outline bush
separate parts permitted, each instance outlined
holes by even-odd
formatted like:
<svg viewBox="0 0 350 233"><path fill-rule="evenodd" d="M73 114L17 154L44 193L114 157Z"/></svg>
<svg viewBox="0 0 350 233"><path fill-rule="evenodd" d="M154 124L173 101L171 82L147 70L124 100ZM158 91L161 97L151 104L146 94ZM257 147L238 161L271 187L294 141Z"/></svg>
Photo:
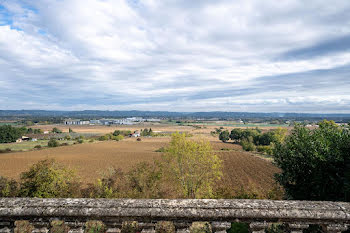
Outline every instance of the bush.
<svg viewBox="0 0 350 233"><path fill-rule="evenodd" d="M267 155L272 155L273 153L273 147L271 146L266 146L260 145L256 147L257 151Z"/></svg>
<svg viewBox="0 0 350 233"><path fill-rule="evenodd" d="M86 221L85 228L86 228L85 231L87 233L103 233L107 231L106 227L103 222L99 221L88 221L87 223Z"/></svg>
<svg viewBox="0 0 350 233"><path fill-rule="evenodd" d="M43 147L41 145L37 145L33 148L36 149L41 149Z"/></svg>
<svg viewBox="0 0 350 233"><path fill-rule="evenodd" d="M92 143L96 140L93 139L90 139L89 142Z"/></svg>
<svg viewBox="0 0 350 233"><path fill-rule="evenodd" d="M230 135L228 131L226 130L224 131L222 131L219 135L219 139L223 142L225 142L229 140L230 139L229 135Z"/></svg>
<svg viewBox="0 0 350 233"><path fill-rule="evenodd" d="M0 197L14 197L17 195L18 191L18 185L16 181L14 180L10 180L4 177L0 176Z"/></svg>
<svg viewBox="0 0 350 233"><path fill-rule="evenodd" d="M141 229L139 227L138 222L134 221L124 222L122 224L121 233L134 233L141 232Z"/></svg>
<svg viewBox="0 0 350 233"><path fill-rule="evenodd" d="M68 146L70 144L66 143L61 143L60 146Z"/></svg>
<svg viewBox="0 0 350 233"><path fill-rule="evenodd" d="M68 233L70 229L69 228L67 225L65 225L64 221L56 220L52 221L51 221L50 225L51 225L50 233Z"/></svg>
<svg viewBox="0 0 350 233"><path fill-rule="evenodd" d="M83 139L79 139L76 141L80 144L81 144L85 141Z"/></svg>
<svg viewBox="0 0 350 233"><path fill-rule="evenodd" d="M123 140L124 138L124 136L120 135L117 136L116 135L114 140L119 141Z"/></svg>
<svg viewBox="0 0 350 233"><path fill-rule="evenodd" d="M241 140L241 143L240 143L243 149L243 150L248 151L255 151L256 148L251 137L250 137L247 139L245 138Z"/></svg>
<svg viewBox="0 0 350 233"><path fill-rule="evenodd" d="M106 135L102 135L104 136L101 136L97 139L100 141L104 141L109 140L109 137Z"/></svg>
<svg viewBox="0 0 350 233"><path fill-rule="evenodd" d="M154 151L157 152L165 152L167 150L163 147L160 148Z"/></svg>
<svg viewBox="0 0 350 233"><path fill-rule="evenodd" d="M8 153L12 151L10 148L5 148L7 149L0 149L0 153Z"/></svg>
<svg viewBox="0 0 350 233"><path fill-rule="evenodd" d="M207 222L193 222L189 230L190 232L191 233L210 233L212 232L211 225Z"/></svg>
<svg viewBox="0 0 350 233"><path fill-rule="evenodd" d="M174 226L173 222L167 221L159 221L156 223L155 230L158 233L173 233L177 232L175 230L175 224Z"/></svg>
<svg viewBox="0 0 350 233"><path fill-rule="evenodd" d="M48 143L48 147L58 147L59 145L59 144L56 139L52 138L51 138Z"/></svg>
<svg viewBox="0 0 350 233"><path fill-rule="evenodd" d="M28 171L21 174L21 179L20 186L19 195L23 197L37 197L41 198L68 197L75 197L79 196L80 185L77 181L77 178L75 174L72 170L68 169L52 160L43 160L33 165Z"/></svg>

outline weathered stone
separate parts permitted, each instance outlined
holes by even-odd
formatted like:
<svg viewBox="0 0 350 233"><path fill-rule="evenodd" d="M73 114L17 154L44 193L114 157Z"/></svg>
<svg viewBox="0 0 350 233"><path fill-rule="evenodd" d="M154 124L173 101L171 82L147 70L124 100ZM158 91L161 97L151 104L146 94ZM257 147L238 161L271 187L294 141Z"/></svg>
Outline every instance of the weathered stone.
<svg viewBox="0 0 350 233"><path fill-rule="evenodd" d="M291 233L302 233L305 228L306 230L309 226L309 224L301 223L289 223L289 227L291 231Z"/></svg>
<svg viewBox="0 0 350 233"><path fill-rule="evenodd" d="M334 202L294 201L248 200L183 199L179 200L155 199L150 200L144 199L51 199L26 198L0 198L0 229L5 232L14 228L13 223L17 220L16 229L26 229L14 233L32 232L30 221L34 224L35 229L45 232L49 227L52 220L62 221L70 228L70 232L83 232L86 222L90 220L101 221L106 224L107 232L120 232L122 221L136 221L144 232L154 232L155 223L159 221L173 221L177 232L187 232L192 222L210 222L213 232L221 232L230 227L230 223L236 221L250 222L251 229L255 232L262 231L268 224L273 222L288 223L293 232L300 232L308 224L324 224L328 232L342 232L350 222L350 203ZM129 232L133 232L132 228L128 228ZM17 221L25 219L29 221Z"/></svg>
<svg viewBox="0 0 350 233"><path fill-rule="evenodd" d="M266 229L269 225L268 223L264 222L251 222L249 226L253 233L264 233L265 231L265 227Z"/></svg>

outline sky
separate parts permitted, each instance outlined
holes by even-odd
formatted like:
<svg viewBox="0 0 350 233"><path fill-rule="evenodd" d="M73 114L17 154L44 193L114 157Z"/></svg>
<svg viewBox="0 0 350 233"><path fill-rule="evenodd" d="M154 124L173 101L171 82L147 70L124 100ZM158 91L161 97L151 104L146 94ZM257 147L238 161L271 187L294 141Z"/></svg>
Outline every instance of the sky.
<svg viewBox="0 0 350 233"><path fill-rule="evenodd" d="M350 1L346 0L282 0L265 0L113 0L0 0L0 109L87 110L139 110L195 112L200 111L262 112L350 113Z"/></svg>

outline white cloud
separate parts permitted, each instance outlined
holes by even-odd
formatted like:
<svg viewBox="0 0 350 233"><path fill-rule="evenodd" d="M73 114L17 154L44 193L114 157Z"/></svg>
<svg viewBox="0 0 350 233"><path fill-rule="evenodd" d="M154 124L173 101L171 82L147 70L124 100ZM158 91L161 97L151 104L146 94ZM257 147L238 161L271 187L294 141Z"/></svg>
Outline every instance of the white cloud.
<svg viewBox="0 0 350 233"><path fill-rule="evenodd" d="M338 77L337 69L350 65L350 51L339 51L318 56L308 56L296 59L287 59L282 56L287 52L310 47L350 34L350 16L345 13L350 6L346 0L336 0L331 4L324 4L322 0L304 1L290 0L278 2L274 1L195 1L149 0L145 1L131 0L0 0L0 4L6 9L7 16L0 16L1 21L11 16L12 25L0 26L0 84L7 87L0 97L11 99L5 104L0 101L0 108L87 109L124 109L198 111L220 110L229 111L299 111L308 111L350 112L349 99L347 95L350 85L344 72ZM339 77L330 85L325 85L325 80ZM29 100L24 104L23 97ZM324 76L320 82L319 75Z"/></svg>

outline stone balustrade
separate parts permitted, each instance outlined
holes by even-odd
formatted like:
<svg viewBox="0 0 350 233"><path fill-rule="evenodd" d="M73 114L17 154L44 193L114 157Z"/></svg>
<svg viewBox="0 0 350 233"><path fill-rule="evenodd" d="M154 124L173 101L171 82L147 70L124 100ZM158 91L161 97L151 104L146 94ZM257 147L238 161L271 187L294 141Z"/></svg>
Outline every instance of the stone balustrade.
<svg viewBox="0 0 350 233"><path fill-rule="evenodd" d="M0 232L13 232L16 224L20 220L28 220L33 227L32 232L48 232L54 221L61 221L69 228L69 232L83 232L87 222L94 220L103 222L106 227L106 232L120 232L124 224L133 221L137 222L141 232L155 232L157 222L172 221L177 232L188 232L192 222L208 222L213 232L224 232L231 226L231 222L248 222L252 232L261 232L272 223L287 223L292 233L301 232L311 224L320 224L326 232L344 232L350 224L350 203L336 202L286 201L258 200L244 200L186 199L111 199L48 199L26 198L0 198Z"/></svg>

